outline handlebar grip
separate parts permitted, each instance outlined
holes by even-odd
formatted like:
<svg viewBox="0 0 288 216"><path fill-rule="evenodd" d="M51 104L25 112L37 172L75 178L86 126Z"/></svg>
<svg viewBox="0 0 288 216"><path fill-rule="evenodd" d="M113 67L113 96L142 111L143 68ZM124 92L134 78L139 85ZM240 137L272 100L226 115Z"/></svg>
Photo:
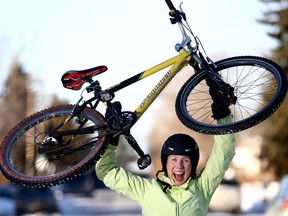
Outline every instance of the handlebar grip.
<svg viewBox="0 0 288 216"><path fill-rule="evenodd" d="M171 0L165 0L166 3L172 13L175 11L176 11L176 10Z"/></svg>

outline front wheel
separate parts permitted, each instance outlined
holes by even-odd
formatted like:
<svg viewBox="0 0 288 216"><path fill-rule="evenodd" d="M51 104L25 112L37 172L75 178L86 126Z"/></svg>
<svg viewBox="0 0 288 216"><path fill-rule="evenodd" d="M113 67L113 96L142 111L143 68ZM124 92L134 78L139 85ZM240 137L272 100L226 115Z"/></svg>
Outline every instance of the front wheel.
<svg viewBox="0 0 288 216"><path fill-rule="evenodd" d="M63 105L40 111L25 119L13 128L3 141L0 148L0 168L5 177L17 185L35 188L48 187L64 183L68 180L84 173L90 169L99 159L105 148L105 141L106 128L100 126L105 124L103 116L98 112L90 108L86 108L75 116L71 116L74 106L70 105Z"/></svg>
<svg viewBox="0 0 288 216"><path fill-rule="evenodd" d="M236 104L230 106L231 113L233 117L233 123L218 125L216 121L212 117L212 112L211 107L212 99L209 93L209 88L206 83L207 74L205 71L201 71L190 78L186 82L182 87L179 92L176 99L176 113L183 124L195 131L206 134L224 134L238 132L249 128L263 121L279 108L286 96L287 92L287 77L284 71L277 64L270 60L261 57L247 56L241 56L222 60L215 63L216 70L221 76L223 81L231 85L234 89L234 94L237 98Z"/></svg>

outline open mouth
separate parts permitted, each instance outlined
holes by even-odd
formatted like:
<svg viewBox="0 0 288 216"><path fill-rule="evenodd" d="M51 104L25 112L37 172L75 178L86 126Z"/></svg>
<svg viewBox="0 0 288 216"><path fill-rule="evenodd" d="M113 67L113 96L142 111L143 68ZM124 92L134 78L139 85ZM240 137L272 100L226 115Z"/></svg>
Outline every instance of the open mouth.
<svg viewBox="0 0 288 216"><path fill-rule="evenodd" d="M173 173L175 180L180 181L184 178L184 172L175 172Z"/></svg>

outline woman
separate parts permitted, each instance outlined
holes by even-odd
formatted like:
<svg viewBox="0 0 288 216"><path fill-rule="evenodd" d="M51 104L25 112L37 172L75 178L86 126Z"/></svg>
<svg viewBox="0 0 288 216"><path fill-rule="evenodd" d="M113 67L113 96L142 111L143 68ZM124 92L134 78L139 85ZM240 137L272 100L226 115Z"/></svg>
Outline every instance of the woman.
<svg viewBox="0 0 288 216"><path fill-rule="evenodd" d="M120 194L134 200L141 206L143 215L148 216L171 216L175 215L188 216L201 216L207 214L210 201L213 194L221 182L226 171L235 153L234 137L232 134L226 135L218 135L214 136L214 144L213 149L204 169L199 174L195 174L199 159L199 151L198 146L194 139L190 136L185 134L174 134L164 142L161 153L162 169L164 174L158 178L159 171L154 179L144 178L134 174L117 165L115 159L115 153L118 143L118 139L111 139L110 143L102 158L96 165L96 171L98 178L102 180L106 186ZM212 105L213 117L217 119L218 124L226 122L232 122L232 118L227 104L217 97L211 97L215 100Z"/></svg>

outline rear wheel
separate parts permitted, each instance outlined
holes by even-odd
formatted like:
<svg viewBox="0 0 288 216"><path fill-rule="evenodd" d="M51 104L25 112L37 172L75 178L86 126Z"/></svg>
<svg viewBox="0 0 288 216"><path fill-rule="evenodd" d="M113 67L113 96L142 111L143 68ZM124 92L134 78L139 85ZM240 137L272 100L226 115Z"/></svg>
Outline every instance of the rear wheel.
<svg viewBox="0 0 288 216"><path fill-rule="evenodd" d="M90 108L85 108L78 116L70 117L74 106L70 105L64 105L47 109L39 112L25 119L12 129L10 133L5 138L0 148L0 165L2 173L11 181L18 185L37 188L48 187L63 183L70 179L82 174L89 170L100 158L106 147L104 144L106 129L100 129L105 122L103 116L98 112Z"/></svg>
<svg viewBox="0 0 288 216"><path fill-rule="evenodd" d="M184 84L177 95L176 104L176 111L178 116L182 123L191 129L204 134L224 134L238 132L249 128L263 121L279 108L286 96L287 92L287 77L282 68L272 61L264 58L251 56L241 56L226 59L216 62L216 70L221 76L223 81L231 85L234 89L234 93L237 97L237 101L235 105L231 105L230 109L233 116L233 123L218 125L216 121L212 117L212 112L211 107L212 99L209 93L209 88L206 83L207 73L203 71L194 75Z"/></svg>

